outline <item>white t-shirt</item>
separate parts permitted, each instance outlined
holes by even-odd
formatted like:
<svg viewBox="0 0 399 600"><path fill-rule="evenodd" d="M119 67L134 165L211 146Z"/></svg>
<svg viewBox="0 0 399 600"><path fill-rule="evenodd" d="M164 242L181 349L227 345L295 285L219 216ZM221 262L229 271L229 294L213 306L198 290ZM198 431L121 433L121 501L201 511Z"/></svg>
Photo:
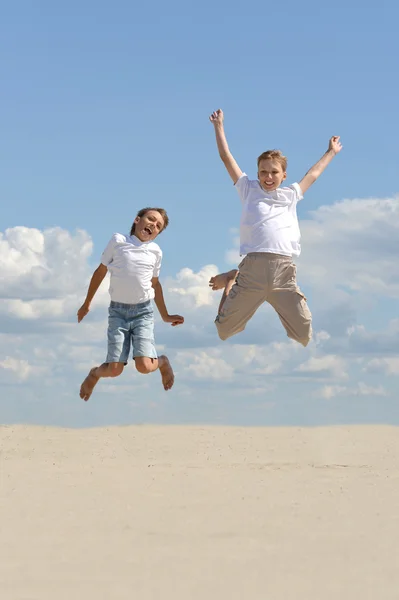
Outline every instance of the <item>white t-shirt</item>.
<svg viewBox="0 0 399 600"><path fill-rule="evenodd" d="M115 233L102 254L101 261L110 271L110 284L109 291L111 300L128 304L139 304L154 298L155 293L151 283L152 278L159 276L162 258L162 252L159 246L154 242L141 242L138 237Z"/></svg>
<svg viewBox="0 0 399 600"><path fill-rule="evenodd" d="M245 255L251 252L267 252L291 256L299 256L301 250L300 243L300 233L296 210L297 202L303 198L299 184L295 183L287 187L282 187L270 192L266 192L257 180L250 180L244 172L235 184L242 203L242 211L240 227L240 254Z"/></svg>

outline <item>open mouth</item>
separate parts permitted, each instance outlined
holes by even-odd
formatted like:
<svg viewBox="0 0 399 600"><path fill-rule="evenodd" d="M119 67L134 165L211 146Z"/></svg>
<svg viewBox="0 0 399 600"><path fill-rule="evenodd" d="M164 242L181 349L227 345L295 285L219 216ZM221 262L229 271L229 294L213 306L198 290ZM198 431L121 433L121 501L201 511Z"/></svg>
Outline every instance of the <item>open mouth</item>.
<svg viewBox="0 0 399 600"><path fill-rule="evenodd" d="M148 235L152 235L153 232L152 231L149 227L145 227L144 229L144 233L145 231Z"/></svg>

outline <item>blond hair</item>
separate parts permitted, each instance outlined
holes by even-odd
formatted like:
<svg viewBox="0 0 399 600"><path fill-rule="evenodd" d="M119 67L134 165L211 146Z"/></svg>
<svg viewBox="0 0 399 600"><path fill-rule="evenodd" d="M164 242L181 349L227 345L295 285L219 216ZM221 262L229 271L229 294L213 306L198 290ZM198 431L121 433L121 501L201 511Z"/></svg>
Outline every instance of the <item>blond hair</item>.
<svg viewBox="0 0 399 600"><path fill-rule="evenodd" d="M264 152L259 156L257 160L257 165L259 169L260 160L261 161L270 159L279 162L282 168L283 172L286 172L287 168L287 157L284 156L280 150L269 150Z"/></svg>

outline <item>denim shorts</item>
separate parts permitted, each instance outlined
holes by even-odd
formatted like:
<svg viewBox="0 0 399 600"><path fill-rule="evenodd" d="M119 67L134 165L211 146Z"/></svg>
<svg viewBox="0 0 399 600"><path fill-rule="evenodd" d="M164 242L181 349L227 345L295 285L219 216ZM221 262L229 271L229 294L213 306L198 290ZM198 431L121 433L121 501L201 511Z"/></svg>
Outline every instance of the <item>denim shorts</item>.
<svg viewBox="0 0 399 600"><path fill-rule="evenodd" d="M108 349L106 363L117 362L127 364L130 352L131 346L133 347L132 358L139 357L157 358L154 337L154 314L151 300L140 304L128 304L111 301L109 308L108 329Z"/></svg>

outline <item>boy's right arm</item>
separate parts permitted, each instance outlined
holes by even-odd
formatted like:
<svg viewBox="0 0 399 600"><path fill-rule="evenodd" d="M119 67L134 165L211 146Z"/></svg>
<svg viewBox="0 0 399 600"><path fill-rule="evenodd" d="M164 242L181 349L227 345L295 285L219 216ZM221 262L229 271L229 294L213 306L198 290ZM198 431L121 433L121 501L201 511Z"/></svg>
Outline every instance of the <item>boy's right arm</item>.
<svg viewBox="0 0 399 600"><path fill-rule="evenodd" d="M211 122L214 126L218 150L220 157L224 164L234 184L238 181L242 174L241 170L231 153L229 149L224 130L224 116L222 110L220 109L212 113L209 118Z"/></svg>
<svg viewBox="0 0 399 600"><path fill-rule="evenodd" d="M78 311L77 315L78 319L78 322L81 322L84 317L88 314L92 300L93 300L94 296L106 275L108 270L104 264L100 264L98 268L94 272L90 282L86 298L83 304Z"/></svg>

